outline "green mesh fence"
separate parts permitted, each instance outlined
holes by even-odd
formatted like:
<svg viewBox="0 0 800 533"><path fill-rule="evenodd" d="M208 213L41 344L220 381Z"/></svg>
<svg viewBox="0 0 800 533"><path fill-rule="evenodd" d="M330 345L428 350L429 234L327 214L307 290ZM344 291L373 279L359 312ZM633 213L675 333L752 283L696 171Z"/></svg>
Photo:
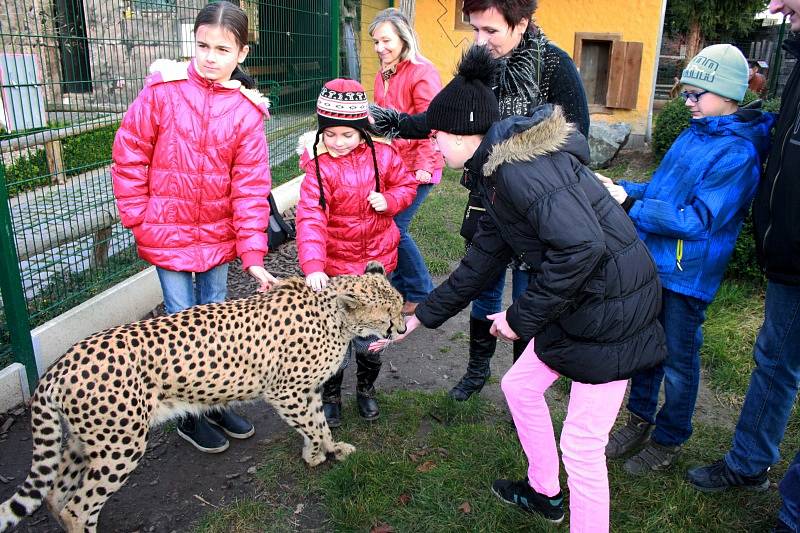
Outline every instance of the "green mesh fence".
<svg viewBox="0 0 800 533"><path fill-rule="evenodd" d="M7 201L0 208L0 217L10 217L12 247L5 247L3 261L10 262L16 249L19 277L3 275L4 298L9 283L20 285L31 328L50 319L147 266L138 259L132 234L119 224L110 178L111 143L124 111L141 89L150 64L158 58L187 59L194 53L192 29L196 14L207 2L180 0L7 0L0 9L0 127L0 149ZM347 14L349 43L343 48L339 37L345 22L339 12L360 12L360 2L333 0L294 0L256 1L244 0L239 3L250 18L250 52L244 66L272 102L272 119L265 124L273 167L293 156L298 135L316 127L314 105L321 85L345 67L351 77L360 77L358 55L359 17ZM0 363L9 360L9 323L4 318L0 330Z"/></svg>

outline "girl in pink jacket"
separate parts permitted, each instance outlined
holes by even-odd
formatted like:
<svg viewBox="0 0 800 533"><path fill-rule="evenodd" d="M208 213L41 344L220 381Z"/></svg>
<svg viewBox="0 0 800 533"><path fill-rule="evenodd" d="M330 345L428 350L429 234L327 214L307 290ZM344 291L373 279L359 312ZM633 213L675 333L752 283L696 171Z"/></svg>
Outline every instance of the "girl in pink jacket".
<svg viewBox="0 0 800 533"><path fill-rule="evenodd" d="M336 79L325 84L317 101L318 130L305 143L302 138L300 163L306 174L301 189L296 218L299 263L306 276L306 284L314 290L322 290L331 276L346 274L362 274L368 261L380 261L388 273L396 268L400 233L392 217L412 204L416 191L416 181L413 174L406 169L400 157L391 146L373 141L366 132L368 125L368 101L363 87L354 80ZM379 354L368 352L366 348L371 339L356 338L351 345L351 351L355 351L357 364L357 400L361 416L372 421L379 416L374 387L381 365ZM344 365L323 387L323 401L326 418L331 428L341 425L341 385Z"/></svg>
<svg viewBox="0 0 800 533"><path fill-rule="evenodd" d="M241 256L243 268L259 282L259 290L267 290L275 280L262 266L267 247L266 229L269 217L270 168L263 122L269 102L251 88L254 82L237 67L247 56L248 19L244 11L227 1L210 4L200 11L194 25L196 43L195 58L189 63L156 61L142 91L129 108L116 135L113 147L112 181L122 224L133 231L140 256L157 267L167 313L174 313L195 305L224 301L226 295L228 263ZM200 416L185 417L178 426L178 434L203 452L218 453L229 447L227 437L246 438L254 433L253 425L229 409L217 409Z"/></svg>

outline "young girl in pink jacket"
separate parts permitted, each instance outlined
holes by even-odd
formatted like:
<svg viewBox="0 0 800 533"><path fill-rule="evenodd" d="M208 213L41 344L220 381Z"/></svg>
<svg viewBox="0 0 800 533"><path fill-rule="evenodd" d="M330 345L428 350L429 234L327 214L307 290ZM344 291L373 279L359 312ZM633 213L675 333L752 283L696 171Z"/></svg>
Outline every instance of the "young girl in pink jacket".
<svg viewBox="0 0 800 533"><path fill-rule="evenodd" d="M269 102L256 91L250 90L254 82L237 67L247 56L248 19L244 11L227 1L207 5L197 16L194 27L196 42L195 58L187 63L156 61L141 93L129 108L116 135L113 150L112 181L122 224L133 231L140 256L157 267L167 313L174 313L195 305L224 301L226 295L228 263L240 256L243 268L258 281L259 290L267 290L275 280L262 266L267 247L266 229L269 217L270 168L263 122ZM201 416L186 416L178 426L178 434L204 453L219 453L229 447L226 436L245 439L254 433L253 425L229 409L216 409Z"/></svg>
<svg viewBox="0 0 800 533"><path fill-rule="evenodd" d="M392 217L412 204L416 191L416 180L392 147L372 140L366 132L368 125L368 102L363 87L354 80L336 79L325 84L317 101L318 131L305 141L301 139L301 166L306 173L301 189L296 218L299 263L306 276L306 284L315 290L324 289L330 276L363 273L367 262L374 260L381 262L389 274L396 268L400 233ZM366 351L370 339L355 338L350 351L355 351L357 364L357 400L361 416L370 421L380 416L373 387L381 366L380 355ZM331 428L341 425L341 385L344 365L323 387L323 402L326 418Z"/></svg>

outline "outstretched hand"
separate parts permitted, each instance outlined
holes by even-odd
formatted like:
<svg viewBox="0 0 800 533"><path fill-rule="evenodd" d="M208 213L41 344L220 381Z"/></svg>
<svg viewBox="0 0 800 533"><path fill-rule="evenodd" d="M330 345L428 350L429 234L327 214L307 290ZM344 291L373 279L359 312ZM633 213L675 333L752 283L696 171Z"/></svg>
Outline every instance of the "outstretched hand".
<svg viewBox="0 0 800 533"><path fill-rule="evenodd" d="M511 328L506 319L506 310L498 313L487 315L487 319L493 321L490 331L491 334L505 341L513 341L519 339L519 335Z"/></svg>
<svg viewBox="0 0 800 533"><path fill-rule="evenodd" d="M623 187L614 183L611 179L599 173L595 173L596 177L607 190L612 197L619 203L622 204L626 199L628 195Z"/></svg>
<svg viewBox="0 0 800 533"><path fill-rule="evenodd" d="M370 352L376 352L381 350L390 344L396 342L400 342L406 338L410 333L419 327L421 323L415 315L407 316L405 322L406 330L403 334L387 339L380 339L370 344L368 348Z"/></svg>
<svg viewBox="0 0 800 533"><path fill-rule="evenodd" d="M264 292L270 289L278 280L267 271L263 266L257 265L249 266L246 272L256 280L259 286L257 290L260 292Z"/></svg>

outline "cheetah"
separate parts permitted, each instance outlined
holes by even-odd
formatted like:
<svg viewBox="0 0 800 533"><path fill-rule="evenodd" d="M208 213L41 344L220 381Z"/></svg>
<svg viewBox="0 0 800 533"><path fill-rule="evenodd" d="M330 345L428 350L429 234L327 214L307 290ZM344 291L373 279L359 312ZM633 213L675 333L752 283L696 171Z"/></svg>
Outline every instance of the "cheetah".
<svg viewBox="0 0 800 533"><path fill-rule="evenodd" d="M379 262L368 263L364 276L336 276L323 291L315 292L306 286L302 277L287 278L268 292L229 302L197 306L175 314L145 320L99 332L76 344L43 375L31 400L33 454L30 474L12 497L0 505L0 531L4 531L35 511L44 501L66 532L94 532L105 501L122 486L145 454L150 427L188 412L199 414L215 406L264 398L305 439L301 457L312 467L324 462L328 452L340 460L356 450L351 444L334 441L322 411L321 386L341 365L349 342L356 336L388 336L405 331L401 295L391 287ZM62 422L66 429L62 439Z"/></svg>

